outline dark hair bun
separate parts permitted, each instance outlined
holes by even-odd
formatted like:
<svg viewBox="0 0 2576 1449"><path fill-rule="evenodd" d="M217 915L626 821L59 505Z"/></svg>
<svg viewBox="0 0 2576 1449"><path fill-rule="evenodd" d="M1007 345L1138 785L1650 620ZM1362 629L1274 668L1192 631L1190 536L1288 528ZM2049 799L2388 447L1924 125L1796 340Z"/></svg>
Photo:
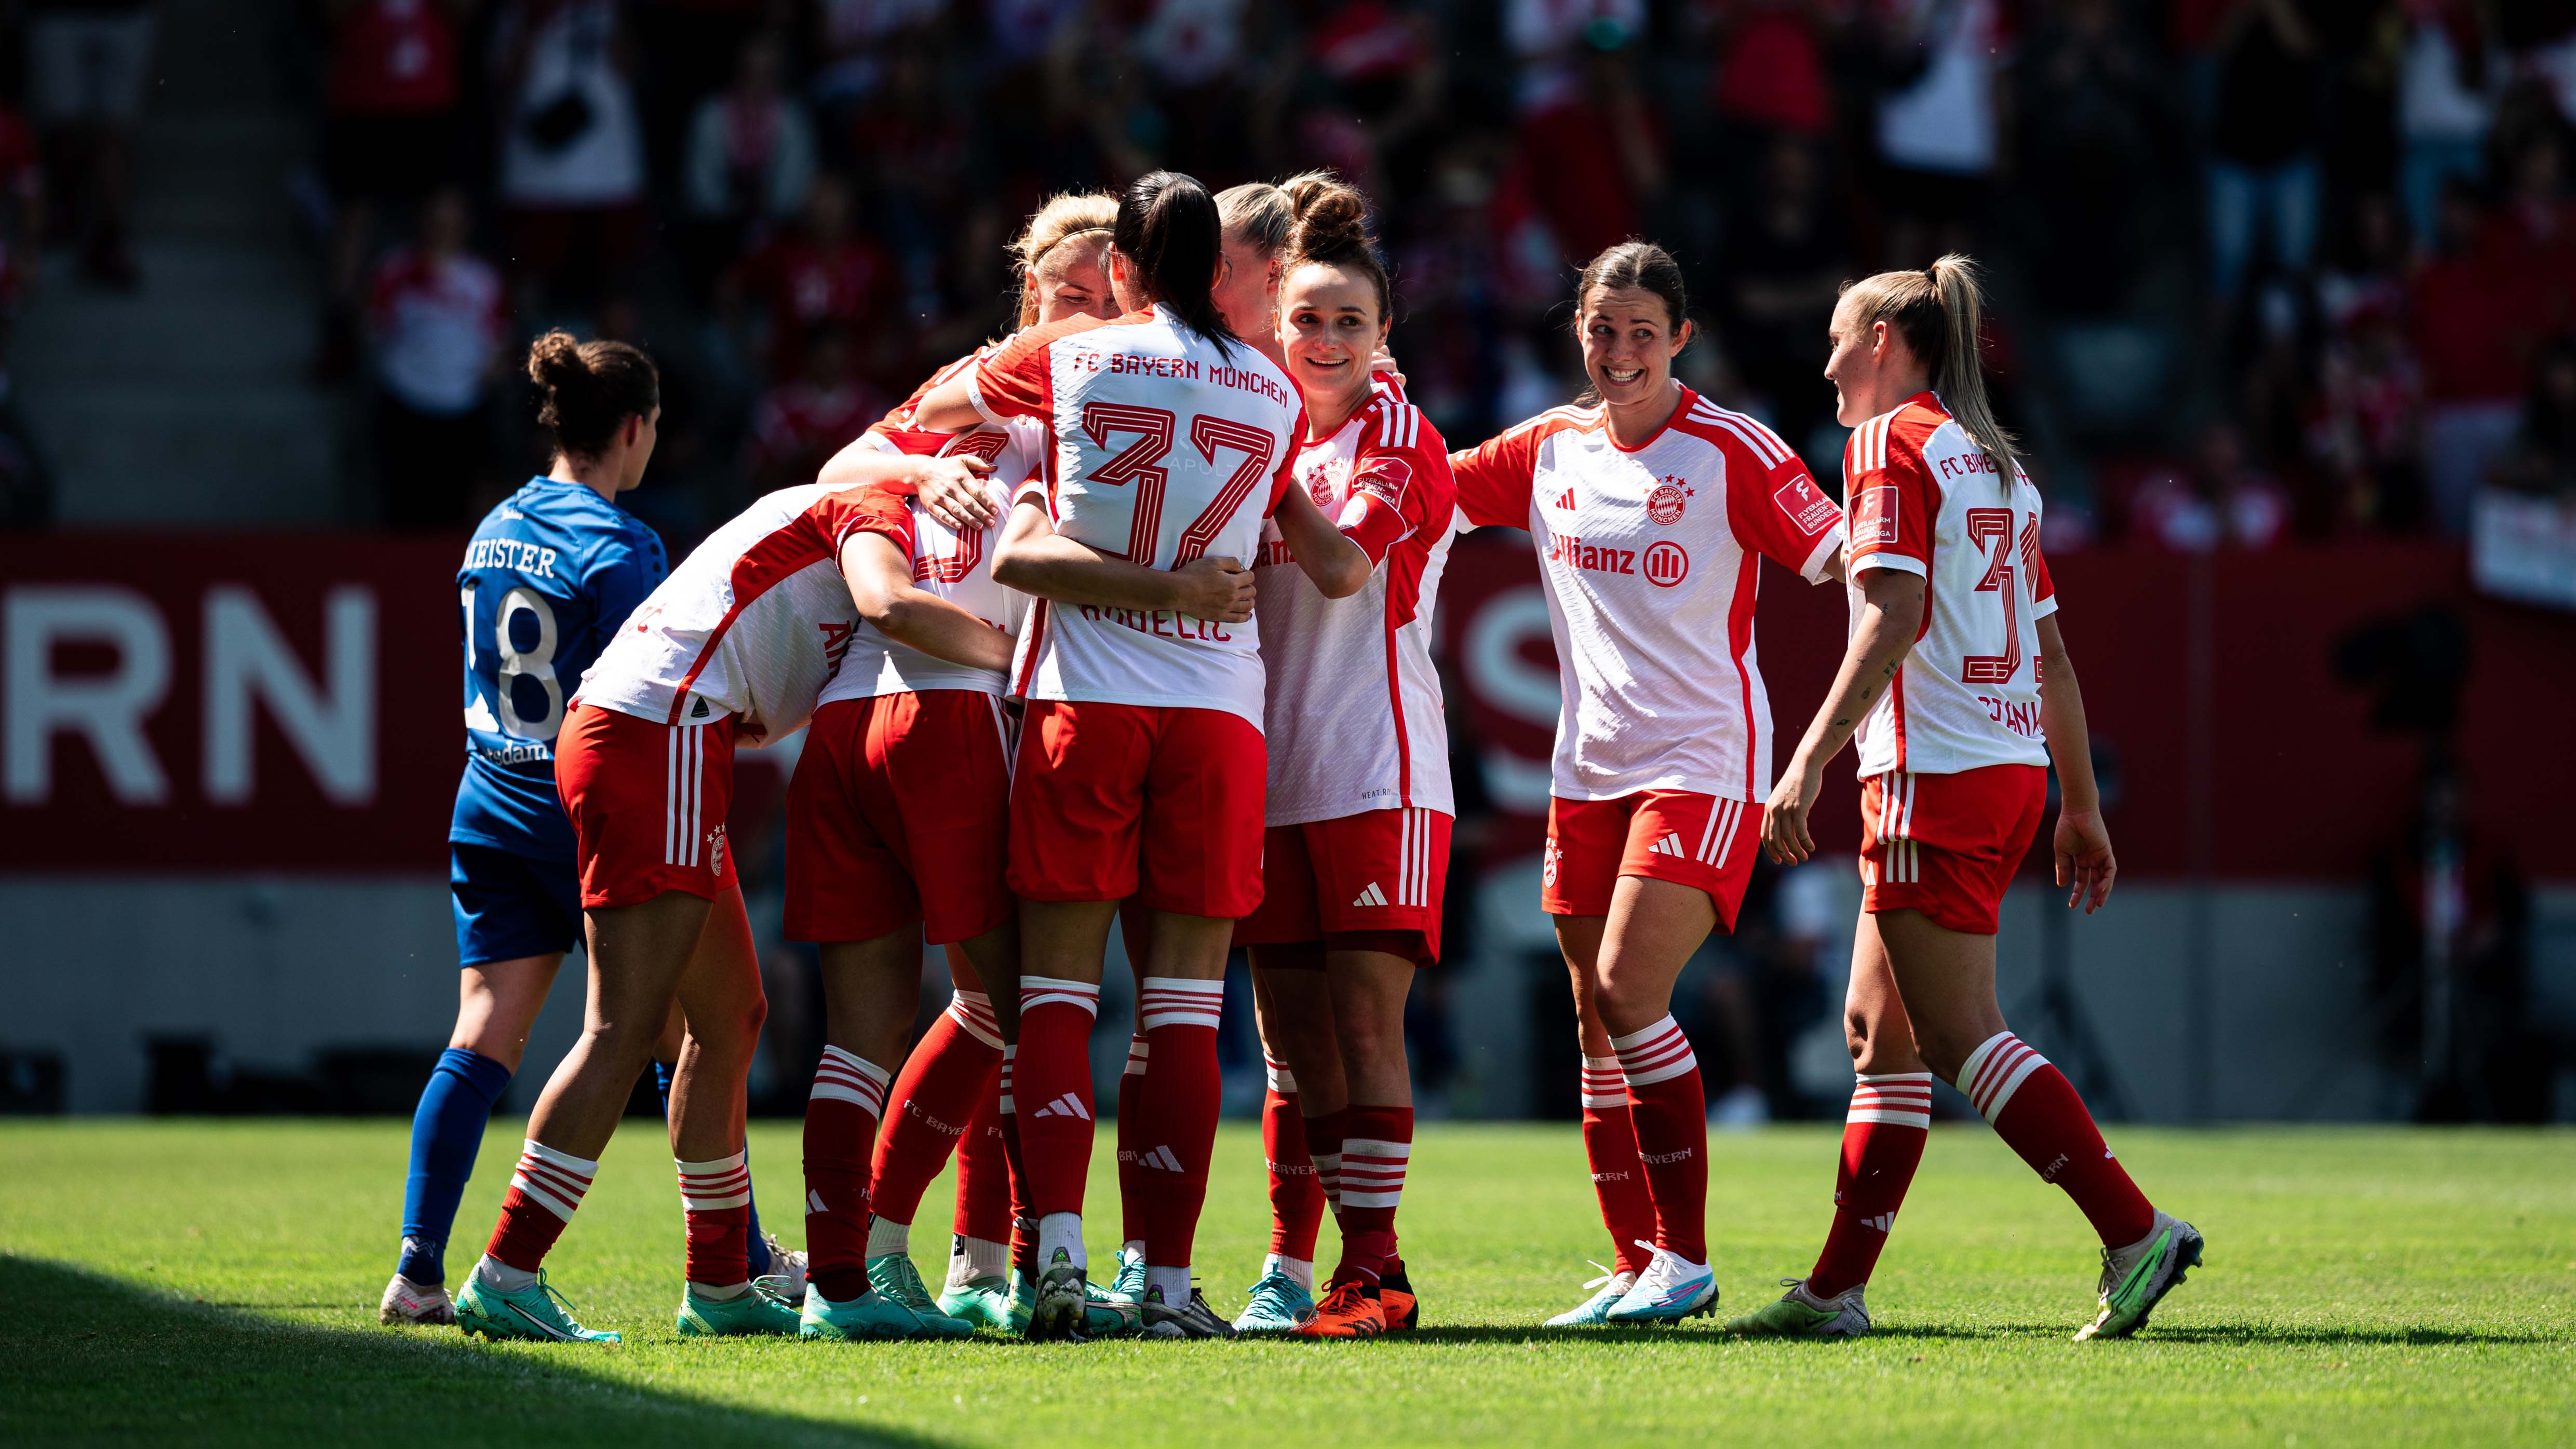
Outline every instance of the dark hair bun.
<svg viewBox="0 0 2576 1449"><path fill-rule="evenodd" d="M1328 173L1311 173L1291 181L1285 189L1291 201L1295 216L1289 249L1301 258L1312 260L1330 259L1351 249L1371 247L1375 242L1368 225L1368 206L1361 194Z"/></svg>
<svg viewBox="0 0 2576 1449"><path fill-rule="evenodd" d="M595 456L606 448L628 417L648 417L658 409L658 372L643 351L620 341L579 342L560 328L540 336L532 345L526 363L528 377L540 392L539 424L555 432L558 449L568 455Z"/></svg>

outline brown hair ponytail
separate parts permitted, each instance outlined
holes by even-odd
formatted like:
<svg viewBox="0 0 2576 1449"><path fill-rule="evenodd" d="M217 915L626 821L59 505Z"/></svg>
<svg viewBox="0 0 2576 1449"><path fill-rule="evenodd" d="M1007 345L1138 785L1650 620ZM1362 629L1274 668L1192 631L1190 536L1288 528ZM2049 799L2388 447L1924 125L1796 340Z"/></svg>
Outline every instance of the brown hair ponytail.
<svg viewBox="0 0 2576 1449"><path fill-rule="evenodd" d="M658 373L653 363L639 348L617 341L579 342L560 328L540 336L531 347L525 367L541 398L538 423L554 433L559 453L594 459L608 447L628 416L649 417L658 409Z"/></svg>
<svg viewBox="0 0 2576 1449"><path fill-rule="evenodd" d="M1858 326L1885 321L1917 359L1930 369L1932 388L1969 438L1988 453L2008 489L2018 474L2017 440L2004 430L1994 414L1979 351L1984 305L1981 269L1972 258L1952 252L1921 271L1882 272L1845 287L1845 300Z"/></svg>

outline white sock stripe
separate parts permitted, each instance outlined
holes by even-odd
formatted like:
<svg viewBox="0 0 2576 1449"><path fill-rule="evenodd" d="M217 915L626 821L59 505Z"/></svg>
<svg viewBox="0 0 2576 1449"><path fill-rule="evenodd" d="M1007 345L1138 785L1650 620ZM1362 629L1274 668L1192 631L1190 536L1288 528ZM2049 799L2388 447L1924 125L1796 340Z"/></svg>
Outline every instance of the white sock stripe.
<svg viewBox="0 0 2576 1449"><path fill-rule="evenodd" d="M1929 1130L1932 1080L1929 1073L1857 1075L1846 1119L1847 1123L1870 1123Z"/></svg>
<svg viewBox="0 0 2576 1449"><path fill-rule="evenodd" d="M984 1046L998 1050L1003 1046L996 1019L987 997L979 993L954 992L946 1014L965 1032Z"/></svg>
<svg viewBox="0 0 2576 1449"><path fill-rule="evenodd" d="M1265 1059L1265 1079L1267 1088L1272 1092L1283 1097L1293 1097L1298 1093L1293 1071L1275 1061Z"/></svg>
<svg viewBox="0 0 2576 1449"><path fill-rule="evenodd" d="M596 1176L598 1165L597 1160L586 1160L547 1146L533 1139L523 1138L522 1163L532 1160L561 1170L579 1179L585 1186Z"/></svg>
<svg viewBox="0 0 2576 1449"><path fill-rule="evenodd" d="M743 1205L749 1201L751 1183L746 1152L738 1152L725 1158L701 1162L679 1161L675 1163L680 1191L684 1205L688 1211L712 1211Z"/></svg>
<svg viewBox="0 0 2576 1449"><path fill-rule="evenodd" d="M1631 1090L1668 1080L1697 1069L1696 1057L1687 1038L1669 1014L1652 1026L1624 1037L1613 1038L1626 1083Z"/></svg>
<svg viewBox="0 0 2576 1449"><path fill-rule="evenodd" d="M522 1173L513 1177L511 1186L521 1192L527 1200L540 1206L567 1222L579 1205L580 1194L562 1194Z"/></svg>
<svg viewBox="0 0 2576 1449"><path fill-rule="evenodd" d="M2048 1061L2010 1032L2004 1032L1981 1044L1962 1068L1956 1085L1991 1123L2001 1113L2021 1083Z"/></svg>
<svg viewBox="0 0 2576 1449"><path fill-rule="evenodd" d="M1035 976L1022 976L1021 981L1021 1011L1026 1012L1043 1005L1071 1005L1096 1018L1100 988L1099 983Z"/></svg>
<svg viewBox="0 0 2576 1449"><path fill-rule="evenodd" d="M1345 1138L1341 1160L1347 1165L1355 1158L1363 1158L1381 1162L1398 1162L1409 1160L1411 1145L1410 1141L1393 1141L1374 1139Z"/></svg>
<svg viewBox="0 0 2576 1449"><path fill-rule="evenodd" d="M1209 981L1185 978L1145 977L1139 982L1138 1015L1144 1030L1170 1026L1201 1026L1214 1028L1220 1025L1224 984L1222 980Z"/></svg>

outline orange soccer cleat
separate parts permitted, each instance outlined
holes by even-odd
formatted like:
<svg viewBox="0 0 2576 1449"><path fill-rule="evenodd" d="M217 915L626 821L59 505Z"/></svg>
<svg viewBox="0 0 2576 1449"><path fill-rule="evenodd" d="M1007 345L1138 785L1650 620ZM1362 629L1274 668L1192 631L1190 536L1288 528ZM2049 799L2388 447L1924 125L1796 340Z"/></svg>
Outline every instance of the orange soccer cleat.
<svg viewBox="0 0 2576 1449"><path fill-rule="evenodd" d="M1387 1322L1379 1301L1357 1282L1346 1282L1334 1285L1309 1318L1296 1332L1302 1336L1337 1338L1373 1337L1385 1332Z"/></svg>
<svg viewBox="0 0 2576 1449"><path fill-rule="evenodd" d="M1385 1266L1378 1293L1379 1301L1387 1332L1411 1331L1418 1326L1419 1315L1418 1299L1400 1260L1391 1260Z"/></svg>

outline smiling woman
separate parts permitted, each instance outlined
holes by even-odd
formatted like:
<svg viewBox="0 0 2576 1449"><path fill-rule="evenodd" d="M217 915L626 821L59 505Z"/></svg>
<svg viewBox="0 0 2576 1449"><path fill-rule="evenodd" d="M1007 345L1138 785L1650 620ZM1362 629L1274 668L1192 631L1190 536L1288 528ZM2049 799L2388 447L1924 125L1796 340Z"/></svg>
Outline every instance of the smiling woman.
<svg viewBox="0 0 2576 1449"><path fill-rule="evenodd" d="M1671 363L1693 334L1679 268L1660 247L1634 240L1606 249L1582 272L1575 321L1590 387L1577 405L1551 410L1452 460L1465 523L1528 528L1542 560L1557 655L1574 678L1561 696L1542 894L1571 972L1583 1059L1584 1136L1602 1211L1619 1257L1603 1292L1554 1323L1653 1322L1711 1311L1716 1295L1705 1247L1706 1109L1696 1058L1668 1008L1679 972L1713 927L1731 930L1752 869L1770 772L1771 724L1752 628L1760 557L1767 556L1812 582L1840 574L1841 518L1790 449L1760 421L1716 407L1671 377Z"/></svg>

